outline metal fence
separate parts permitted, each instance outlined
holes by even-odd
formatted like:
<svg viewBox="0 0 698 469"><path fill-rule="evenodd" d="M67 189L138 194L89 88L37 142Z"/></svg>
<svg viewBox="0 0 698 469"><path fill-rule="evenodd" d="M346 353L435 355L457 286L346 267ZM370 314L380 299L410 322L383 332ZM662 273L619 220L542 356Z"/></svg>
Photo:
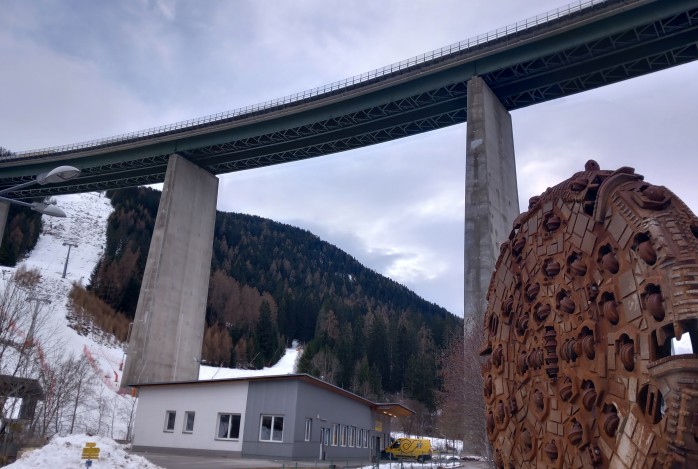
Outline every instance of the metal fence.
<svg viewBox="0 0 698 469"><path fill-rule="evenodd" d="M180 131L202 127L247 116L311 99L313 99L386 77L390 75L458 53L466 52L495 41L516 35L544 24L587 11L602 4L612 3L617 0L581 0L492 31L392 64L319 87L261 103L210 115L106 138L34 150L22 151L4 159L18 157L38 156L102 146L109 146L130 141L134 141L158 135L165 135Z"/></svg>

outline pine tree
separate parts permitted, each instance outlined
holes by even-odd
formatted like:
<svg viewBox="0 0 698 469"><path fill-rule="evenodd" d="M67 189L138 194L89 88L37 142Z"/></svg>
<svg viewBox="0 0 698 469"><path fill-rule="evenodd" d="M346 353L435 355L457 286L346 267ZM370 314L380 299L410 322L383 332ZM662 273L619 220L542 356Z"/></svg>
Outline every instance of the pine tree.
<svg viewBox="0 0 698 469"><path fill-rule="evenodd" d="M259 317L256 328L255 333L258 350L262 365L270 365L272 359L277 352L279 343L278 330L277 326L272 320L271 309L268 301L263 301L259 309Z"/></svg>
<svg viewBox="0 0 698 469"><path fill-rule="evenodd" d="M435 363L435 348L431 333L426 326L422 326L418 334L418 352L412 360L406 376L407 386L411 396L423 403L431 410L435 409L434 383L437 383L437 377Z"/></svg>
<svg viewBox="0 0 698 469"><path fill-rule="evenodd" d="M376 316L370 330L367 346L367 356L369 364L377 370L380 376L381 382L383 389L390 389L390 378L391 360L387 330L385 323L382 318Z"/></svg>

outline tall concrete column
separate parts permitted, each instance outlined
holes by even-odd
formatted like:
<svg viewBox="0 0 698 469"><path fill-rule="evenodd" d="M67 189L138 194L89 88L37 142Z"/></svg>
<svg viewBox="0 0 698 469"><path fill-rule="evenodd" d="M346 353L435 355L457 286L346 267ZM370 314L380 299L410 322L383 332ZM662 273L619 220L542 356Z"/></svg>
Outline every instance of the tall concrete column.
<svg viewBox="0 0 698 469"><path fill-rule="evenodd" d="M2 242L8 218L10 205L8 202L0 201L0 246Z"/></svg>
<svg viewBox="0 0 698 469"><path fill-rule="evenodd" d="M218 184L218 178L176 154L170 157L145 270L127 354L122 385L189 380L197 380L202 346L212 251Z"/></svg>
<svg viewBox="0 0 698 469"><path fill-rule="evenodd" d="M498 99L480 77L474 77L468 82L467 95L467 134L465 218L465 297L464 318L475 318L475 327L479 327L481 319L487 307L486 296L489 283L499 252L499 245L506 240L511 230L512 224L519 212L515 159L511 117Z"/></svg>

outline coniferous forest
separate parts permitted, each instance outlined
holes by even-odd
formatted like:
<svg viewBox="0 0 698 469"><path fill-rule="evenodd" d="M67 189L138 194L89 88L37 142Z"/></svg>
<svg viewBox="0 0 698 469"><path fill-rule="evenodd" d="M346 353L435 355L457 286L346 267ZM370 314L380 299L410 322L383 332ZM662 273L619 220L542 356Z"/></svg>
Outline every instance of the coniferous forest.
<svg viewBox="0 0 698 469"><path fill-rule="evenodd" d="M453 335L462 329L462 320L440 307L424 300L403 286L363 266L354 258L307 231L255 216L217 211L202 358L210 364L239 367L260 368L276 362L294 339L305 346L298 369L371 399L404 398L417 401L433 411L440 382L437 356ZM108 221L106 246L86 288L112 308L131 320L134 316L161 192L148 188L140 187L106 192L115 210Z"/></svg>
<svg viewBox="0 0 698 469"><path fill-rule="evenodd" d="M26 207L12 204L9 207L7 222L4 235L0 247L0 265L15 266L20 259L36 245L43 226L41 214Z"/></svg>

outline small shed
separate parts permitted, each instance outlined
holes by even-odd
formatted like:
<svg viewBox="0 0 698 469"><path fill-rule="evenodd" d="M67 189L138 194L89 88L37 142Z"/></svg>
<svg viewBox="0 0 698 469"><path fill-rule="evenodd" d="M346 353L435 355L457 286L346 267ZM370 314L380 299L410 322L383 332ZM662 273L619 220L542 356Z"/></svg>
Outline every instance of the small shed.
<svg viewBox="0 0 698 469"><path fill-rule="evenodd" d="M345 459L370 460L375 458L389 441L392 417L414 415L413 411L399 404L391 403L376 403L306 374L285 375L215 380L160 383L137 385L139 400L134 424L133 449L137 451L161 451L225 455L235 457L253 457L291 459Z"/></svg>

